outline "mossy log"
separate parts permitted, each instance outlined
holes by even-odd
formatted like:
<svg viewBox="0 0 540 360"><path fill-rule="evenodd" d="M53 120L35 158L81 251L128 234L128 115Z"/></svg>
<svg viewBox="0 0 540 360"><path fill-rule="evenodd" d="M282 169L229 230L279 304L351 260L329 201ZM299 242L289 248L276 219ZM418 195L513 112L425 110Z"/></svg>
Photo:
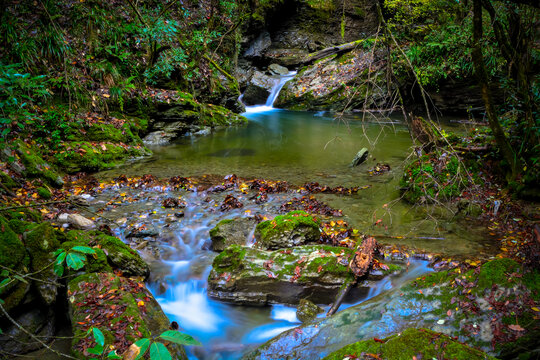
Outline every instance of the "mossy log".
<svg viewBox="0 0 540 360"><path fill-rule="evenodd" d="M308 55L302 60L302 65L308 65L318 60L322 59L331 55L344 53L356 49L364 40L357 40L355 41L339 45L326 48Z"/></svg>

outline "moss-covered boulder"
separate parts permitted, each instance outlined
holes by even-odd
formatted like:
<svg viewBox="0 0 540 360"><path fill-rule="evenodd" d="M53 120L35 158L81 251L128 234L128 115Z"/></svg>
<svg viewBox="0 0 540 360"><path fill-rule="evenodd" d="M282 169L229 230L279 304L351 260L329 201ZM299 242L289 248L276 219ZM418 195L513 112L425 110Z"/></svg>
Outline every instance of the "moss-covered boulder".
<svg viewBox="0 0 540 360"><path fill-rule="evenodd" d="M261 249L275 250L276 249L286 248L318 242L320 237L320 221L316 218L303 211L292 211L285 215L277 216L272 220L259 223L256 228L255 233L256 242L255 247Z"/></svg>
<svg viewBox="0 0 540 360"><path fill-rule="evenodd" d="M24 243L30 256L31 262L31 270L35 279L35 286L41 298L47 306L54 303L58 292L56 283L58 278L51 265L55 260L53 253L60 247L60 243L57 238L55 229L48 223L42 223L32 227L30 231L24 233Z"/></svg>
<svg viewBox="0 0 540 360"><path fill-rule="evenodd" d="M435 152L424 155L411 163L404 169L404 173L400 183L404 199L411 203L431 203L439 201L447 201L460 195L462 190L469 184L471 180L466 169L458 157L449 154L445 152Z"/></svg>
<svg viewBox="0 0 540 360"><path fill-rule="evenodd" d="M327 356L347 345L375 338L383 339L412 327L425 328L452 337L495 356L502 355L506 358L531 358L540 345L540 337L535 306L540 299L540 272L526 269L511 259L494 259L479 267L465 272L459 268L426 274L398 288L394 288L358 305L345 309L332 316L283 333L271 340L249 355L248 359L268 358L270 354L275 358L286 359L311 359Z"/></svg>
<svg viewBox="0 0 540 360"><path fill-rule="evenodd" d="M229 219L221 220L215 227L210 230L210 237L212 242L211 249L215 251L220 252L231 245L245 245L250 240L249 237L255 227L256 221L250 218L236 218L234 219Z"/></svg>
<svg viewBox="0 0 540 360"><path fill-rule="evenodd" d="M88 353L87 349L96 345L91 335L87 335L88 328L97 327L104 333L107 346L112 345L120 355L134 342L139 339L156 337L169 328L169 321L159 305L152 295L146 288L143 282L128 278L118 276L111 273L92 273L77 277L68 283L69 310L74 336L72 354L79 359L99 358ZM187 359L184 348L169 343L167 346L175 359Z"/></svg>
<svg viewBox="0 0 540 360"><path fill-rule="evenodd" d="M58 173L55 168L43 159L41 151L34 145L18 140L3 149L0 153L0 158L8 164L12 171L22 176L34 179L39 179L48 184L55 187L61 187L64 183L61 176ZM6 180L2 180L2 183L6 182L10 185L14 185Z"/></svg>
<svg viewBox="0 0 540 360"><path fill-rule="evenodd" d="M147 279L149 272L149 267L136 251L132 249L118 238L107 235L99 231L89 231L71 230L66 235L67 241L62 244L63 249L68 250L74 246L80 245L94 247L97 253L97 258L89 258L88 264L84 267L87 272L105 272L114 269L127 276L140 276Z"/></svg>
<svg viewBox="0 0 540 360"><path fill-rule="evenodd" d="M0 263L3 269L0 273L4 274L0 276L0 283L4 281L8 277L13 280L3 284L0 288L0 298L4 301L3 305L7 312L16 307L23 299L30 287L29 283L22 282L12 277L13 273L9 270L5 273L4 268L10 269L18 273L23 273L27 272L30 264L30 259L24 245L20 239L18 234L13 231L5 218L0 216Z"/></svg>
<svg viewBox="0 0 540 360"><path fill-rule="evenodd" d="M128 145L121 143L99 143L84 141L76 141L72 142L65 142L60 145L64 148L54 155L56 163L69 173L73 173L81 171L98 171L115 167L130 159L149 155L150 151L140 144Z"/></svg>
<svg viewBox="0 0 540 360"><path fill-rule="evenodd" d="M353 253L352 249L320 245L308 245L273 251L267 251L236 245L232 245L219 254L214 260L213 267L208 279L208 295L216 299L244 304L264 305L272 303L280 303L297 304L299 300L304 298L319 304L332 302L342 284L354 279L348 268L349 261ZM368 276L368 281L361 284L355 291L366 291L373 283Z"/></svg>
<svg viewBox="0 0 540 360"><path fill-rule="evenodd" d="M341 360L350 355L356 356L365 353L373 354L382 359L409 360L414 358L431 359L436 359L441 358L459 360L495 360L495 358L479 350L472 348L449 337L443 334L426 329L417 329L411 328L403 331L402 333L377 341L373 339L361 341L347 346L325 357L324 360Z"/></svg>

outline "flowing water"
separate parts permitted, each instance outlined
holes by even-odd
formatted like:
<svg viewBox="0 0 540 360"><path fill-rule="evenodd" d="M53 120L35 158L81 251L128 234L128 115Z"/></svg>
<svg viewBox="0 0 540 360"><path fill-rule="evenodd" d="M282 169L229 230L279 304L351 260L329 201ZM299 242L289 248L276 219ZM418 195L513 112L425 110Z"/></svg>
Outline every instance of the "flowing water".
<svg viewBox="0 0 540 360"><path fill-rule="evenodd" d="M343 211L345 220L365 233L376 234L380 242L403 244L432 252L460 255L489 253L493 251L482 230L474 226L453 221L449 212L441 208L412 207L399 200L399 181L405 161L410 154L412 142L400 116L385 117L369 113L340 117L324 112L294 112L271 108L272 98L268 105L248 109L245 115L249 120L247 126L217 130L206 136L183 138L173 145L155 148L153 157L124 167L101 173L100 178L112 178L120 174L135 176L149 173L159 177L236 174L241 177L284 180L296 185L314 181L331 186L370 186L353 196L317 195L318 199ZM210 195L211 201L202 201L206 194L188 193L165 193L157 190L134 194L143 200L112 210L108 215L114 219L144 218L146 223L159 231L160 235L153 245L154 253L142 251L153 268L149 287L171 320L178 321L182 329L203 342L203 347L190 349L192 358L209 359L234 359L240 357L245 346L259 344L286 330L299 325L294 307L282 305L267 307L234 306L209 299L206 294L206 280L215 254L207 250L210 229L220 220L262 211L275 213L287 195L269 195L270 201L262 207L246 201L243 209L225 213L215 209L225 194ZM367 294L351 301L358 303L428 271L425 262L412 261L408 271L401 275L384 279ZM182 221L170 222L167 210L159 207L161 198L179 195L189 204ZM349 166L357 151L366 146L371 154L366 163L354 168ZM367 172L378 163L389 164L392 170L380 176L372 176ZM105 192L96 200L98 205L108 201L114 194ZM118 235L123 237L127 225L120 228Z"/></svg>

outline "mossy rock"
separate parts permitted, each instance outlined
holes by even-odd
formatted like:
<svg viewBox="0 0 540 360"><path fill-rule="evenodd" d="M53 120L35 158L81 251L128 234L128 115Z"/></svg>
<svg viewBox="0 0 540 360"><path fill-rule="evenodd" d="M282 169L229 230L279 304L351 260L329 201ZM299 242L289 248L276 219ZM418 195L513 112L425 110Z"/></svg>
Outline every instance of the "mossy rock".
<svg viewBox="0 0 540 360"><path fill-rule="evenodd" d="M100 247L95 249L98 253L98 259L91 259L92 264L87 269L88 272L101 272L110 271L111 267L122 272L125 276L141 276L146 279L149 274L149 267L136 251L132 249L118 238L107 235L99 231L89 231L73 230L65 234L68 242L62 245L68 251L67 247L72 247L76 244L92 247L98 246Z"/></svg>
<svg viewBox="0 0 540 360"><path fill-rule="evenodd" d="M17 187L18 186L16 182L11 178L11 176L6 173L2 171L0 171L0 183L4 185L7 188L11 190ZM0 191L2 191L1 188Z"/></svg>
<svg viewBox="0 0 540 360"><path fill-rule="evenodd" d="M495 358L479 350L470 347L451 338L446 335L426 329L418 329L410 328L405 330L400 334L396 335L377 341L372 339L358 342L347 346L325 357L324 360L341 360L345 358L349 355L359 356L363 353L376 354L378 358L382 359L403 360L409 360L415 358L421 358L425 359L440 358L458 360L495 360Z"/></svg>
<svg viewBox="0 0 540 360"><path fill-rule="evenodd" d="M39 211L32 210L29 208L25 208L21 209L13 210L3 212L2 215L6 217L6 219L11 220L17 220L38 223L42 221L42 217Z"/></svg>
<svg viewBox="0 0 540 360"><path fill-rule="evenodd" d="M30 264L30 259L26 250L18 235L12 230L8 222L5 218L0 216L0 265L19 273L26 273ZM17 306L23 299L31 286L27 283L16 280L0 288L0 298L5 302L3 305L7 312ZM4 281L6 276L0 276L0 282ZM11 277L12 273L7 276Z"/></svg>
<svg viewBox="0 0 540 360"><path fill-rule="evenodd" d="M169 329L169 321L157 302L146 288L143 282L118 276L111 273L93 273L82 275L70 281L68 285L69 309L74 338L72 345L72 354L79 359L97 358L84 351L88 348L96 345L92 336L86 334L89 328L96 327L103 331L106 345L113 345L121 353L126 350L129 345L141 338L154 338ZM169 344L167 346L174 359L188 359L182 346Z"/></svg>
<svg viewBox="0 0 540 360"><path fill-rule="evenodd" d="M128 159L149 155L150 151L141 145L134 145L124 146L117 144L111 144L111 143L99 145L88 142L71 142L63 144L65 149L55 154L55 159L58 165L64 169L69 173L74 173L80 171L98 171L115 167L125 162Z"/></svg>
<svg viewBox="0 0 540 360"><path fill-rule="evenodd" d="M36 189L39 196L43 199L48 200L52 198L52 194L50 190L44 187L40 187Z"/></svg>
<svg viewBox="0 0 540 360"><path fill-rule="evenodd" d="M318 242L320 238L320 221L316 218L303 211L292 211L285 215L278 216L272 220L262 222L258 224L255 231L256 247L260 249L265 249L272 250L308 244Z"/></svg>
<svg viewBox="0 0 540 360"><path fill-rule="evenodd" d="M90 141L107 142L115 143L136 144L141 144L141 139L136 135L134 135L129 124L130 123L124 123L121 127L117 127L112 124L101 124L97 123L92 125L86 129L85 139Z"/></svg>
<svg viewBox="0 0 540 360"><path fill-rule="evenodd" d="M354 276L347 266L355 250L347 248L336 247L325 245L307 245L273 251L267 251L236 245L231 245L218 255L214 260L208 279L208 296L222 300L244 304L266 305L272 303L282 303L297 304L300 299L306 299L319 304L331 302L343 284L348 283ZM354 289L353 293L365 291L381 277L368 275L367 282Z"/></svg>
<svg viewBox="0 0 540 360"><path fill-rule="evenodd" d="M34 285L36 287L41 298L45 304L50 305L56 301L57 291L57 286L53 284L58 278L54 271L52 264L55 260L53 253L60 247L60 243L57 239L55 229L48 223L42 223L32 227L29 231L24 233L24 243L30 255L31 263L30 269L32 273L35 273L34 278L35 278Z"/></svg>
<svg viewBox="0 0 540 360"><path fill-rule="evenodd" d="M245 245L248 240L248 237L251 233L256 223L254 219L248 218L236 218L234 219L226 219L222 220L213 228L209 232L212 242L211 249L215 251L220 252L229 246L234 244L237 245Z"/></svg>
<svg viewBox="0 0 540 360"><path fill-rule="evenodd" d="M320 307L310 301L305 299L301 299L297 308L296 315L299 320L305 323L310 321L314 319L318 314L323 312L324 310Z"/></svg>
<svg viewBox="0 0 540 360"><path fill-rule="evenodd" d="M32 178L40 178L45 182L56 187L61 187L64 183L61 177L52 166L47 163L41 156L38 150L25 144L24 142L19 140L15 144L18 156L24 168L22 175Z"/></svg>
<svg viewBox="0 0 540 360"><path fill-rule="evenodd" d="M463 165L457 157L452 155L446 155L438 152L434 152L423 156L406 166L400 182L404 199L411 203L432 203L438 201L448 201L460 195L462 190L471 182Z"/></svg>

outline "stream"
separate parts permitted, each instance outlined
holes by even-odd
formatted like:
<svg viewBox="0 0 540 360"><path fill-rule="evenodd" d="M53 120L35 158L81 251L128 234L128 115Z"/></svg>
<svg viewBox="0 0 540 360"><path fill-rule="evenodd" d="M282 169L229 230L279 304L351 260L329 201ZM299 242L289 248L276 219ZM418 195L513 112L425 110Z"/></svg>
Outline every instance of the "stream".
<svg viewBox="0 0 540 360"><path fill-rule="evenodd" d="M205 136L186 136L172 145L153 148L154 155L150 158L97 174L102 180L110 180L121 174L132 176L151 174L157 177L219 175L235 174L240 177L284 180L297 186L314 181L327 186L367 187L351 196L317 194L317 199L343 211L345 221L362 232L375 234L379 242L388 244L397 243L429 252L457 255L490 254L493 250L482 228L476 225L453 221L451 213L443 208L411 206L399 200L399 181L405 161L412 151L412 144L406 127L399 116L386 117L371 113L342 116L323 112L295 112L271 108L272 99L264 106L250 107L244 115L250 120L246 126L216 130ZM128 203L106 208L105 214L120 225L117 235L139 249L153 270L148 286L170 319L180 324L180 329L201 341L204 346L188 349L192 359L238 359L246 348L260 344L286 330L300 325L293 306L275 305L264 307L237 306L213 300L206 296L207 279L215 253L209 250L209 231L219 220L252 214L277 214L279 207L291 194L270 194L268 203L257 205L236 189L217 194L157 189L122 189L122 196L135 199ZM424 261L411 260L407 272L384 278L366 293L342 305L341 310L364 301L431 270ZM142 225L160 234L143 247L142 239L128 240L129 227ZM159 204L167 197L180 197L188 204L180 220ZM232 194L245 204L243 208L222 213L218 207L226 194ZM96 210L117 197L120 189L112 188L101 193L92 203ZM348 166L361 147L369 148L370 156L365 164L353 168ZM371 176L368 171L378 163L390 164L391 171L379 176Z"/></svg>

